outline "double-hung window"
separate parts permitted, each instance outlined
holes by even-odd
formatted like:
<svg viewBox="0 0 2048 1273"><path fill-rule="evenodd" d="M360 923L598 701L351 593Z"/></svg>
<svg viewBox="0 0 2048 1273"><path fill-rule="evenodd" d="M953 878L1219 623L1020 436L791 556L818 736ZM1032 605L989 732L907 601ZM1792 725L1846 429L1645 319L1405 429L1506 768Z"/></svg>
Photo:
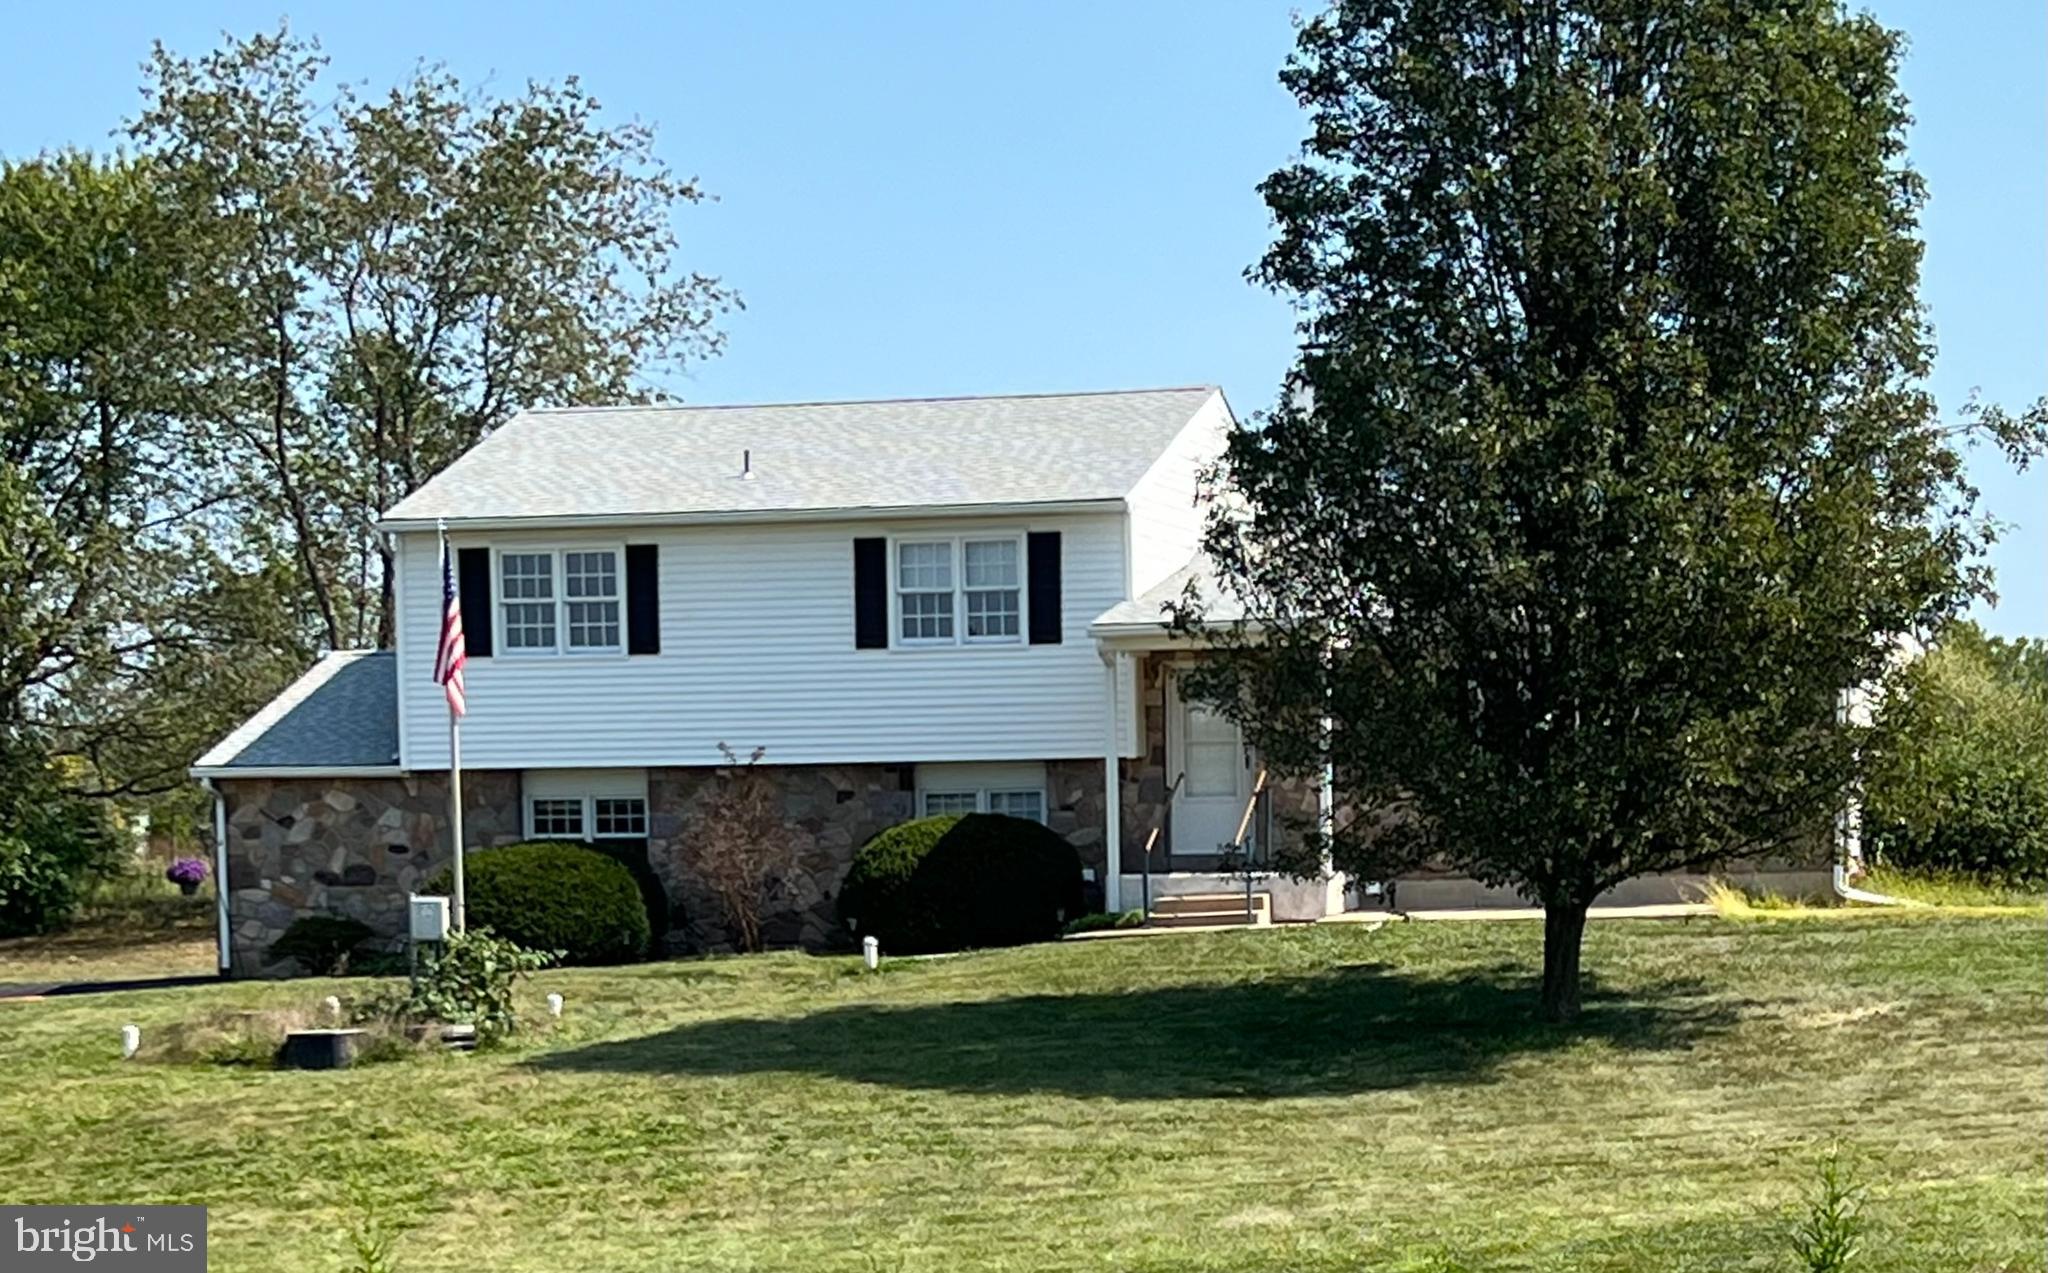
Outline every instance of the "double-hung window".
<svg viewBox="0 0 2048 1273"><path fill-rule="evenodd" d="M1016 642L1021 630L1021 568L1018 542L1012 538L988 540L965 540L962 544L964 567L965 636L968 641Z"/></svg>
<svg viewBox="0 0 2048 1273"><path fill-rule="evenodd" d="M504 650L512 654L617 653L623 649L621 638L622 593L620 551L615 548L598 549L501 551L498 556L499 608Z"/></svg>
<svg viewBox="0 0 2048 1273"><path fill-rule="evenodd" d="M505 650L509 652L554 652L557 647L556 605L554 583L554 554L543 552L507 552L500 555L500 592Z"/></svg>
<svg viewBox="0 0 2048 1273"><path fill-rule="evenodd" d="M620 591L618 554L611 550L587 550L563 553L567 642L570 650L611 652L620 649Z"/></svg>
<svg viewBox="0 0 2048 1273"><path fill-rule="evenodd" d="M899 540L895 547L895 594L898 644L908 646L1020 643L1024 631L1021 539L1015 535L929 540Z"/></svg>
<svg viewBox="0 0 2048 1273"><path fill-rule="evenodd" d="M951 541L901 542L898 546L897 591L900 637L905 644L952 643L955 637L954 584Z"/></svg>

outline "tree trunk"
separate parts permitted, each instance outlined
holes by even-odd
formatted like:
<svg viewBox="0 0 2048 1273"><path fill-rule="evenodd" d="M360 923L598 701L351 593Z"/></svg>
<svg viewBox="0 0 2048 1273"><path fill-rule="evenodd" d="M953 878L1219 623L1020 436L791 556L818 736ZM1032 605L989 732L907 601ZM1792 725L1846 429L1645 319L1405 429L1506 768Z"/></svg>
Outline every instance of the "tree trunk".
<svg viewBox="0 0 2048 1273"><path fill-rule="evenodd" d="M377 649L388 650L395 648L395 630L398 618L395 609L395 573L397 565L389 539L380 536L377 551L381 575L378 605ZM471 616L465 620L470 623L487 623L491 621L491 615L479 617Z"/></svg>
<svg viewBox="0 0 2048 1273"><path fill-rule="evenodd" d="M1568 1023L1577 1017L1581 1008L1580 975L1581 950L1587 911L1585 903L1546 903L1545 915L1544 976L1541 994L1541 1005L1544 1018L1552 1023Z"/></svg>

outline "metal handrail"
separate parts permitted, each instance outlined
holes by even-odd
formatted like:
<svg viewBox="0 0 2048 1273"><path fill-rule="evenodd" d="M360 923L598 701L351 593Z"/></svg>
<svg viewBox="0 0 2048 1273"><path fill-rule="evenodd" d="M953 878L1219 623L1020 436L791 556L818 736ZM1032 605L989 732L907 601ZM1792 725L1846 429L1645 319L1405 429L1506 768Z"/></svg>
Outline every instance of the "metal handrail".
<svg viewBox="0 0 2048 1273"><path fill-rule="evenodd" d="M1262 768L1259 773L1241 819L1233 844L1233 851L1243 855L1245 890L1245 906L1246 924L1255 923L1254 888L1254 870L1255 862L1251 853L1245 849L1245 839L1255 812L1266 791L1268 771Z"/></svg>
<svg viewBox="0 0 2048 1273"><path fill-rule="evenodd" d="M1185 777L1184 769L1170 784L1163 799L1160 816L1149 833L1141 853L1142 914L1149 920L1150 916L1150 866L1153 850L1163 831L1170 828L1174 797ZM1121 870L1120 860L1116 869ZM1169 852L1171 844L1169 834Z"/></svg>

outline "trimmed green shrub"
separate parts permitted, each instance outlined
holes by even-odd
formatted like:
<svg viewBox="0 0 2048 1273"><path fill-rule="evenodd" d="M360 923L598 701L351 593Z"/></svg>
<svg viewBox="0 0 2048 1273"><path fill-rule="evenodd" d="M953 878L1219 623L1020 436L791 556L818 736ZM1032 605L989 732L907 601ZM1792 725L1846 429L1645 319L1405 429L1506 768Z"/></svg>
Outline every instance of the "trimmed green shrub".
<svg viewBox="0 0 2048 1273"><path fill-rule="evenodd" d="M876 935L887 952L928 953L1048 940L1059 936L1066 921L1082 911L1079 855L1063 837L1034 822L1000 815L972 814L921 819L883 831L857 852L839 898L840 916L857 936Z"/></svg>
<svg viewBox="0 0 2048 1273"><path fill-rule="evenodd" d="M469 854L465 873L467 922L472 929L486 929L527 949L561 952L560 961L572 965L622 963L645 957L652 939L646 905L631 871L615 858L579 844L543 841L513 844ZM443 869L422 891L444 894L452 892L452 873Z"/></svg>
<svg viewBox="0 0 2048 1273"><path fill-rule="evenodd" d="M295 959L306 974L313 976L332 976L347 970L351 952L374 934L369 927L355 920L337 916L306 916L293 921L270 947L265 958L265 964L273 965Z"/></svg>
<svg viewBox="0 0 2048 1273"><path fill-rule="evenodd" d="M1145 922L1145 912L1136 908L1118 912L1097 912L1083 915L1069 922L1062 931L1066 936L1100 931L1133 929L1143 927Z"/></svg>

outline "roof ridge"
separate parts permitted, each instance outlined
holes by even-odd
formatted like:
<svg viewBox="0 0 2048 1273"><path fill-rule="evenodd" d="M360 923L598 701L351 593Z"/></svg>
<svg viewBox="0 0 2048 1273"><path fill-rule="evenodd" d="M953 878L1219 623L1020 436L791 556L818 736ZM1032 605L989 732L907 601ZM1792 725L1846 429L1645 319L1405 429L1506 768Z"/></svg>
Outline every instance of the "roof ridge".
<svg viewBox="0 0 2048 1273"><path fill-rule="evenodd" d="M930 403L1033 400L1195 392L1219 392L1220 386L1213 384L1186 384L1138 388L994 394L972 394L705 404L676 403L606 404L599 405L526 407L514 415L620 411L715 411L810 407L915 404Z"/></svg>

